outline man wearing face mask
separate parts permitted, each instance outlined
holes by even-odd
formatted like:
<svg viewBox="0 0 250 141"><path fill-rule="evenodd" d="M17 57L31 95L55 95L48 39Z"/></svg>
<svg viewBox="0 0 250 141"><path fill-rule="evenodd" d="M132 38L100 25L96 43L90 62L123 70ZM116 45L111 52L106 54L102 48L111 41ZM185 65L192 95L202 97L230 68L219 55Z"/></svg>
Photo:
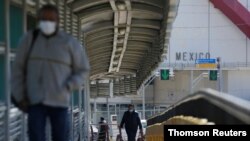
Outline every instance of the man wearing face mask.
<svg viewBox="0 0 250 141"><path fill-rule="evenodd" d="M13 68L12 85L12 95L19 103L26 94L27 96L29 103L27 111L28 117L28 132L30 141L45 141L45 131L46 119L50 120L52 132L52 141L69 141L69 120L68 109L70 102L71 92L80 88L85 80L90 68L87 56L85 50L74 37L60 30L59 29L59 13L57 7L50 5L44 5L38 12L38 30L34 30L27 33L21 39ZM28 73L24 73L25 68ZM24 92L25 87L27 90Z"/></svg>
<svg viewBox="0 0 250 141"><path fill-rule="evenodd" d="M131 103L128 107L128 111L125 112L122 119L120 126L120 129L123 128L123 127L125 123L125 129L128 137L128 141L136 141L136 134L139 126L141 136L143 137L143 133L141 121L139 116L137 112L135 112L134 107Z"/></svg>

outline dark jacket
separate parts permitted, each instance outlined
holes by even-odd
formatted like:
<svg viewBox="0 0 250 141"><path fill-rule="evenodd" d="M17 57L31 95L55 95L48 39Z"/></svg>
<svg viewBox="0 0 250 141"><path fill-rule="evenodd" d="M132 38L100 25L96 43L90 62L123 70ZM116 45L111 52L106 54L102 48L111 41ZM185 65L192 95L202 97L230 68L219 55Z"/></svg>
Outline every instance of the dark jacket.
<svg viewBox="0 0 250 141"><path fill-rule="evenodd" d="M108 136L108 132L109 128L107 123L102 121L98 123L100 124L99 130L98 141L106 141Z"/></svg>
<svg viewBox="0 0 250 141"><path fill-rule="evenodd" d="M130 113L129 111L126 111L123 116L120 126L122 128L125 123L125 128L126 130L130 130L137 131L139 125L140 130L141 128L142 130L142 125L140 119L140 118L137 112L134 111Z"/></svg>

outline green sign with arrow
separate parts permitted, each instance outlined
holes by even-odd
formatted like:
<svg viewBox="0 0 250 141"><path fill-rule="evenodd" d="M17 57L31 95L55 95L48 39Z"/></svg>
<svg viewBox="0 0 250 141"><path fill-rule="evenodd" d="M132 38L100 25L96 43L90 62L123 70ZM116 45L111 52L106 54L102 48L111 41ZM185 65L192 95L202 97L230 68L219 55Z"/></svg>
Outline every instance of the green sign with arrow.
<svg viewBox="0 0 250 141"><path fill-rule="evenodd" d="M216 70L210 70L209 75L209 79L212 81L216 81L218 76L217 75L218 71Z"/></svg>
<svg viewBox="0 0 250 141"><path fill-rule="evenodd" d="M167 69L163 69L159 72L161 72L161 80L169 80L170 76L169 75L169 70Z"/></svg>

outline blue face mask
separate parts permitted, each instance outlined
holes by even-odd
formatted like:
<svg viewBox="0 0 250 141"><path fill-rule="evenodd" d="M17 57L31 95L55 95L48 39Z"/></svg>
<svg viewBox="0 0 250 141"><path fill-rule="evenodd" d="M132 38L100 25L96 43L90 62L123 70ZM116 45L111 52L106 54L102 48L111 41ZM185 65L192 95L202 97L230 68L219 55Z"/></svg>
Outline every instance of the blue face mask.
<svg viewBox="0 0 250 141"><path fill-rule="evenodd" d="M133 109L129 109L129 112L132 113L133 111Z"/></svg>

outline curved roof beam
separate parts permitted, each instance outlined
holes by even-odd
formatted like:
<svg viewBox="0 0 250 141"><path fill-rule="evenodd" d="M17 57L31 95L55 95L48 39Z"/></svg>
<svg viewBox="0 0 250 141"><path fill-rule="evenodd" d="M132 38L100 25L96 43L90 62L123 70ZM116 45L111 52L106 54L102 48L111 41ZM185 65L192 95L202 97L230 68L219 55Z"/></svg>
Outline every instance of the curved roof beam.
<svg viewBox="0 0 250 141"><path fill-rule="evenodd" d="M150 35L155 36L159 34L159 31L157 30L146 28L144 28L132 27L130 33L131 34L139 34Z"/></svg>
<svg viewBox="0 0 250 141"><path fill-rule="evenodd" d="M89 50L91 50L97 48L110 47L114 46L113 45L110 41L110 43L108 42L103 43L101 46L95 46L87 47L89 46L85 47Z"/></svg>
<svg viewBox="0 0 250 141"><path fill-rule="evenodd" d="M126 62L137 64L139 64L139 62L135 60L131 59L125 59L125 57L123 61Z"/></svg>
<svg viewBox="0 0 250 141"><path fill-rule="evenodd" d="M94 21L98 19L98 20L102 19L103 20L108 20L106 19L112 20L113 14L113 13L112 9L108 6L101 6L103 7L98 7L91 9L79 11L77 14L81 21L84 23L88 21L92 21L92 20Z"/></svg>
<svg viewBox="0 0 250 141"><path fill-rule="evenodd" d="M163 8L164 3L162 2L164 1L158 0L130 0L133 2L144 3L150 5L157 6L155 7Z"/></svg>
<svg viewBox="0 0 250 141"><path fill-rule="evenodd" d="M84 34L85 35L92 34L96 32L108 29L113 29L113 27L114 27L112 22L110 21L103 21L105 22L95 23L91 23L93 22L86 23L82 25L82 30Z"/></svg>
<svg viewBox="0 0 250 141"><path fill-rule="evenodd" d="M133 18L142 19L148 19L159 20L163 19L163 10L164 9L153 6L142 4L138 4L134 3L133 6L132 14L133 12Z"/></svg>
<svg viewBox="0 0 250 141"><path fill-rule="evenodd" d="M97 55L93 57L92 56L89 60L90 62L94 62L98 61L108 60L110 56L110 54L106 53L108 54ZM99 60L99 59L100 59L101 60Z"/></svg>
<svg viewBox="0 0 250 141"><path fill-rule="evenodd" d="M159 21L145 20L132 20L131 28L132 27L140 27L153 29L160 30L161 24L161 22Z"/></svg>
<svg viewBox="0 0 250 141"><path fill-rule="evenodd" d="M104 42L109 42L113 41L113 37L111 36L106 36L108 37L100 38L97 40L92 40L90 41L86 40L85 45L90 46L95 46L95 44L106 43Z"/></svg>
<svg viewBox="0 0 250 141"><path fill-rule="evenodd" d="M96 5L100 5L108 2L108 0L76 0L78 1L74 1L72 4L72 6L73 12L77 12L83 9L85 9Z"/></svg>
<svg viewBox="0 0 250 141"><path fill-rule="evenodd" d="M94 34L87 34L89 35L85 36L85 40L98 40L96 39L108 36L112 36L112 38L114 34L112 29L106 29L108 30L103 30L98 32L92 33Z"/></svg>
<svg viewBox="0 0 250 141"><path fill-rule="evenodd" d="M106 22L96 23L95 24L89 23L87 25L87 29L83 24L82 29L83 27L82 31L83 31L85 35L92 34L96 32L103 31L101 30L113 29L114 27L113 23L109 21L104 21ZM161 22L160 21L144 20L132 20L131 28L132 27L147 28L151 29L160 30L161 24Z"/></svg>
<svg viewBox="0 0 250 141"><path fill-rule="evenodd" d="M131 40L132 41L128 41L128 46L134 46L132 45L138 46L136 45L141 46L151 47L152 45L152 43L139 41L135 41Z"/></svg>
<svg viewBox="0 0 250 141"><path fill-rule="evenodd" d="M132 36L129 36L128 40L131 41L141 41L146 42L153 43L154 39L154 38L147 37L143 36L145 37L141 36L136 36L130 35Z"/></svg>
<svg viewBox="0 0 250 141"><path fill-rule="evenodd" d="M109 52L107 51L112 52L111 46L107 48L102 48L101 50L99 49L92 50L87 52L87 54L91 56L92 55L97 55L98 53L98 55L104 52Z"/></svg>
<svg viewBox="0 0 250 141"><path fill-rule="evenodd" d="M112 41L112 37L111 39L110 38L106 39L105 39L99 42L95 42L97 43L93 42L86 44L87 48L99 46L102 46L102 44L107 43L113 42Z"/></svg>
<svg viewBox="0 0 250 141"><path fill-rule="evenodd" d="M141 52L148 51L148 48L150 48L150 46L141 46L133 45L129 45L128 47L127 45L127 50L125 51L136 51Z"/></svg>

